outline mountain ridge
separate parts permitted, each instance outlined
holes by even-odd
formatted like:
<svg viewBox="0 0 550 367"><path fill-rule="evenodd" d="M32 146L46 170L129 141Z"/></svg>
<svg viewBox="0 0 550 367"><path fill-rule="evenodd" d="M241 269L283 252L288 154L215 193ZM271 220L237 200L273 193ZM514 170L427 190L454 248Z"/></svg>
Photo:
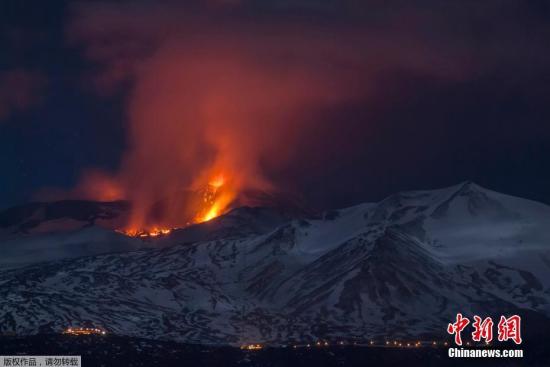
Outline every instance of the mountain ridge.
<svg viewBox="0 0 550 367"><path fill-rule="evenodd" d="M33 334L46 330L57 332L72 324L86 324L104 327L114 334L202 343L237 344L248 342L282 343L292 340L315 340L321 338L372 338L429 335L444 336L447 324L456 313L490 315L506 312L535 313L543 318L550 318L550 206L501 194L467 182L440 190L404 192L392 195L378 203L366 203L343 209L326 212L317 217L283 220L277 217L265 227L245 226L254 219L261 220L261 209L240 209L216 219L205 227L214 226L212 234L190 242L178 236L163 238L161 247L59 260L0 272L0 332Z"/></svg>

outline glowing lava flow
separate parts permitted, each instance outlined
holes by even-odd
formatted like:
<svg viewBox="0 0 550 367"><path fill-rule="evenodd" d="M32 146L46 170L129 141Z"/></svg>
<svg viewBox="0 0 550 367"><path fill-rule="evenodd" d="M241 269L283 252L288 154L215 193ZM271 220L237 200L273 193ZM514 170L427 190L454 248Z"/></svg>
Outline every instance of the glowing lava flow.
<svg viewBox="0 0 550 367"><path fill-rule="evenodd" d="M205 222L217 217L225 212L235 197L234 191L227 187L225 178L221 174L214 179L210 181L203 193L203 201L206 207L197 214L194 220L195 223L200 223Z"/></svg>
<svg viewBox="0 0 550 367"><path fill-rule="evenodd" d="M182 227L189 225L206 222L211 220L225 213L235 198L236 194L223 175L218 175L207 184L199 193L201 196L201 203L200 208L197 208L197 213L192 220ZM143 228L137 228L132 227L116 230L118 232L131 237L149 238L167 235L176 228L171 228L155 225L154 226Z"/></svg>
<svg viewBox="0 0 550 367"><path fill-rule="evenodd" d="M143 238L152 237L156 237L169 234L172 230L173 229L165 228L153 227L153 228L145 230L144 229L140 230L136 229L125 229L115 230L118 232L131 237L139 237Z"/></svg>

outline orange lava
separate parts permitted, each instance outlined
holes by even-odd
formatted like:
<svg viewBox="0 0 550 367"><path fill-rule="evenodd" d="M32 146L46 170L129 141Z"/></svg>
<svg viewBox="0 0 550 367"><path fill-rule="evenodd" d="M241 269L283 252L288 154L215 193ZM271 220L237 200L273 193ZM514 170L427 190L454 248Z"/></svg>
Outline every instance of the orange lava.
<svg viewBox="0 0 550 367"><path fill-rule="evenodd" d="M194 223L200 223L212 220L217 217L226 212L236 195L235 190L233 190L224 175L219 174L213 177L203 191L203 202L205 206L198 212L194 219Z"/></svg>
<svg viewBox="0 0 550 367"><path fill-rule="evenodd" d="M135 229L133 228L116 230L118 232L131 237L139 237L141 238L156 237L164 235L167 235L173 230L169 228L164 228L155 227L148 229Z"/></svg>
<svg viewBox="0 0 550 367"><path fill-rule="evenodd" d="M222 174L218 174L211 177L205 187L197 191L201 197L199 206L196 210L196 213L191 222L187 223L185 226L209 221L227 212L236 196L236 191L228 178ZM131 225L126 228L117 230L118 232L131 237L149 238L162 236L170 234L175 228L170 228L159 225L154 225L150 227L144 226L133 226Z"/></svg>

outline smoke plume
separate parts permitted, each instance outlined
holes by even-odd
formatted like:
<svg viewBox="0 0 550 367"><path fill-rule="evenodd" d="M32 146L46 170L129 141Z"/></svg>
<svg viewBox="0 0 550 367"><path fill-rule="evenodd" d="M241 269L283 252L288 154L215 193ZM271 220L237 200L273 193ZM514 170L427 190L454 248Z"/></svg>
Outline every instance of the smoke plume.
<svg viewBox="0 0 550 367"><path fill-rule="evenodd" d="M380 71L404 66L440 77L456 78L465 73L461 63L442 62L450 58L439 50L434 53L428 44L421 51L405 45L402 34L387 32L383 38L377 30L354 27L353 31L342 25L327 27L320 22L296 22L291 19L274 20L260 16L250 19L245 11L238 12L239 3L216 2L184 7L170 3L159 5L137 2L131 7L123 3L84 3L74 8L74 21L68 30L73 44L84 47L87 57L102 69L92 78L98 91L107 95L122 90L127 90L128 148L122 159L119 172L112 177L99 180L100 184L134 203L131 226L141 228L151 225L151 208L158 208L155 220L171 226L178 225L196 209L176 199L183 192L200 191L209 186L219 197L219 211L223 211L243 191L252 189L269 191L274 189L269 169L281 170L301 153L300 149L310 140L319 139L316 132L321 131L319 114L340 104L350 103L373 94L372 80ZM83 190L92 187L89 196L96 196L98 176L87 175L79 187ZM319 161L330 160L325 151L313 152ZM221 182L223 195L217 189ZM330 122L345 125L346 121Z"/></svg>

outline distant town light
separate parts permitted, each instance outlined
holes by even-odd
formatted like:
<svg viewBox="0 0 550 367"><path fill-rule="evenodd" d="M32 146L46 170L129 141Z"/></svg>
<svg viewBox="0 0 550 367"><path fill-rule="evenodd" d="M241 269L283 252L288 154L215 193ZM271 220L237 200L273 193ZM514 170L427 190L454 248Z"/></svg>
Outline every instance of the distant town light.
<svg viewBox="0 0 550 367"><path fill-rule="evenodd" d="M263 349L263 346L260 344L247 344L249 345L245 345L241 346L241 349L246 350L259 350Z"/></svg>
<svg viewBox="0 0 550 367"><path fill-rule="evenodd" d="M74 335L106 335L106 331L98 328L94 328L74 327L69 327L63 331L63 334Z"/></svg>

